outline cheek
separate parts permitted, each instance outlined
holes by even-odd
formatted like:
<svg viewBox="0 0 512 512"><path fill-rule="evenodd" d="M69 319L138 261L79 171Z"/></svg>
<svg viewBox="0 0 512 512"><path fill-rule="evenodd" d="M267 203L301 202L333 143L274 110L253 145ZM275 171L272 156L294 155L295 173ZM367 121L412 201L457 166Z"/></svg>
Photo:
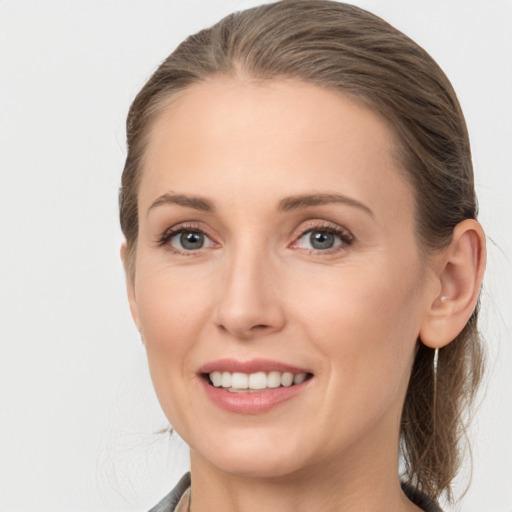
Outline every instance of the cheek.
<svg viewBox="0 0 512 512"><path fill-rule="evenodd" d="M419 328L419 301L418 288L414 284L417 277L415 266L402 265L400 270L393 265L374 265L362 267L341 268L322 279L318 275L314 289L307 287L296 291L296 296L304 299L295 301L298 307L295 313L297 318L305 319L303 326L308 330L307 337L313 340L329 366L331 400L337 401L342 392L347 411L378 409L379 404L388 405L395 397L399 398L408 381Z"/></svg>
<svg viewBox="0 0 512 512"><path fill-rule="evenodd" d="M168 269L161 272L140 272L136 286L138 311L144 337L149 367L155 390L164 410L167 414L172 414L171 391L182 389L184 385L194 377L194 371L190 359L194 346L201 337L201 332L205 324L204 319L209 316L208 295L197 288L198 283L185 278L177 271Z"/></svg>
<svg viewBox="0 0 512 512"><path fill-rule="evenodd" d="M200 328L210 309L210 293L205 293L211 286L208 281L208 272L191 271L188 267L173 267L155 259L150 257L140 259L140 264L137 271L136 296L138 310L144 332L151 344L163 350L168 346L179 351L181 345L189 343L191 335Z"/></svg>
<svg viewBox="0 0 512 512"><path fill-rule="evenodd" d="M296 308L297 322L302 318L308 324L328 335L312 337L320 340L336 338L347 344L358 339L360 343L379 346L388 341L409 334L417 328L417 313L420 296L418 282L417 264L405 262L401 265L397 262L383 260L368 263L347 265L339 268L328 268L307 280L295 279L292 301ZM376 333L372 336L366 336L372 332Z"/></svg>

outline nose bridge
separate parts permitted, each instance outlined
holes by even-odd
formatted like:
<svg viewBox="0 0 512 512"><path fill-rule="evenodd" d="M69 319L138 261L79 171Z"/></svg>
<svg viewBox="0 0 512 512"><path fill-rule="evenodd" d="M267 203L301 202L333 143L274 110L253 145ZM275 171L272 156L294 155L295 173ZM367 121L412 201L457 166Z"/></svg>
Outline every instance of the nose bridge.
<svg viewBox="0 0 512 512"><path fill-rule="evenodd" d="M281 305L282 299L277 292L278 270L278 265L267 244L256 241L247 237L233 245L227 252L222 277L217 307L217 324L224 330L239 338L248 338L276 331L283 327L284 319Z"/></svg>

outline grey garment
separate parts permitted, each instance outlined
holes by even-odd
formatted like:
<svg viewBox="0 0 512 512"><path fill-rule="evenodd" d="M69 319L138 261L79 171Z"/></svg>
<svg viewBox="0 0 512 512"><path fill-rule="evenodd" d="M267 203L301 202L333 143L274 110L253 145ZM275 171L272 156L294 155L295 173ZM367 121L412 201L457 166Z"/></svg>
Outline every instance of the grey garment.
<svg viewBox="0 0 512 512"><path fill-rule="evenodd" d="M185 492L190 486L191 479L190 478L190 473L186 473L180 480L173 490L156 505L148 512L173 512L175 509L182 496Z"/></svg>
<svg viewBox="0 0 512 512"><path fill-rule="evenodd" d="M181 479L173 490L154 507L148 512L174 512L176 506L184 493L190 486L190 473L186 473ZM441 509L434 500L412 486L406 483L402 482L401 485L403 491L410 500L425 512L442 512Z"/></svg>

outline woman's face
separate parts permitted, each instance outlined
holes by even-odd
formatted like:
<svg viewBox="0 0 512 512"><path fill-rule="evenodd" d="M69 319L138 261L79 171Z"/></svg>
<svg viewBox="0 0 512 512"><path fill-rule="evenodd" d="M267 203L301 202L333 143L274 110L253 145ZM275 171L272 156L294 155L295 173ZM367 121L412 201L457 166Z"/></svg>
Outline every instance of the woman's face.
<svg viewBox="0 0 512 512"><path fill-rule="evenodd" d="M139 192L139 233L134 281L128 284L132 312L144 338L152 379L161 404L171 424L190 446L193 464L205 464L229 473L257 476L280 476L320 465L364 464L365 459L396 458L400 414L421 325L433 295L429 272L419 254L414 232L414 203L412 191L401 175L395 153L395 138L387 123L376 114L338 92L295 81L256 83L244 79L216 78L188 88L159 116L150 134Z"/></svg>

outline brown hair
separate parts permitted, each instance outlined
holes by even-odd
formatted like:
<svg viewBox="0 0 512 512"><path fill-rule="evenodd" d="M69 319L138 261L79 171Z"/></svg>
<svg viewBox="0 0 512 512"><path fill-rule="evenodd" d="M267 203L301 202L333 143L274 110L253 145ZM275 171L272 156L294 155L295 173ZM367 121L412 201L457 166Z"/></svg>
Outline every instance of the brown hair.
<svg viewBox="0 0 512 512"><path fill-rule="evenodd" d="M444 73L428 54L409 38L375 15L354 6L327 0L283 0L229 15L213 26L189 37L163 62L136 97L129 111L127 122L128 151L120 191L120 218L128 249L128 271L133 278L138 226L137 193L148 135L153 121L171 98L188 86L216 75L245 76L258 80L292 78L344 92L357 98L385 117L399 136L399 156L404 172L415 193L417 240L426 255L449 243L455 226L464 219L477 217L477 209L469 141L464 118L453 88ZM414 363L402 414L401 431L401 452L405 467L405 477L415 486L436 498L444 492L451 498L451 483L460 466L460 442L465 430L464 414L474 397L482 372L482 350L476 326L478 311L477 307L466 326L456 339L440 351L436 387L434 394L433 351L420 343Z"/></svg>

